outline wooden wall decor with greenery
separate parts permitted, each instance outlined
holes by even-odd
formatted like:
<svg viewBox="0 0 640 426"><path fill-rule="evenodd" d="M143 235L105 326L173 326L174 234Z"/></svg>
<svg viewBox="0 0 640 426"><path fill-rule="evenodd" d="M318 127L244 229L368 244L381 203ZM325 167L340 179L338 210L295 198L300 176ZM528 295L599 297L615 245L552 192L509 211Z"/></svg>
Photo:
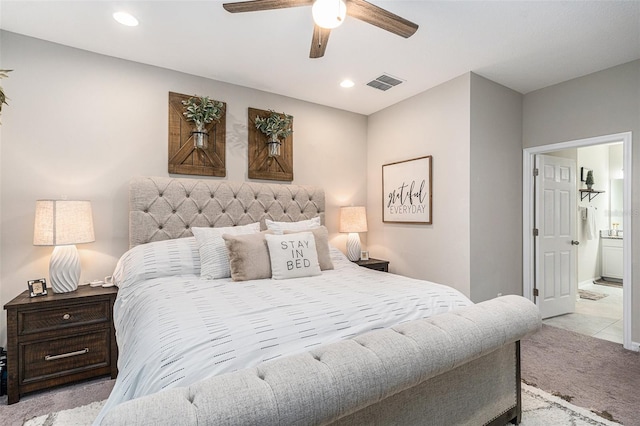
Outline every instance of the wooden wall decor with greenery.
<svg viewBox="0 0 640 426"><path fill-rule="evenodd" d="M273 112L266 110L251 108L248 109L248 177L252 179L278 180L281 181L293 181L293 134L291 134L281 141L280 156L269 157L267 142L269 137L256 128L255 121L256 117L266 118Z"/></svg>
<svg viewBox="0 0 640 426"><path fill-rule="evenodd" d="M225 151L226 145L226 103L223 102L224 110L219 120L205 125L205 129L208 133L208 147L204 149L195 149L192 133L195 129L194 123L188 121L184 114L185 108L182 102L188 100L191 96L177 93L169 92L169 109L168 173L209 176L226 177Z"/></svg>
<svg viewBox="0 0 640 426"><path fill-rule="evenodd" d="M0 112L2 111L2 107L4 104L9 105L6 101L6 96L2 87L0 85ZM8 77L8 73L12 71L13 70L0 70L0 81L2 78L6 78Z"/></svg>

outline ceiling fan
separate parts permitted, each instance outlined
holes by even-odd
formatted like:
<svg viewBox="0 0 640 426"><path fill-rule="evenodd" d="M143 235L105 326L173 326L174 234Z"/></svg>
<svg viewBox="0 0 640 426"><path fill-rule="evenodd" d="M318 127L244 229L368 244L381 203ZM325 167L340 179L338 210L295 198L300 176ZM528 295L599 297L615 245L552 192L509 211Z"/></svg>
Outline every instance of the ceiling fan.
<svg viewBox="0 0 640 426"><path fill-rule="evenodd" d="M417 31L418 25L364 0L251 0L249 1L235 2L223 4L224 9L232 13L236 13L269 10L313 5L312 10L314 21L314 28L309 58L320 58L324 55L331 29L337 27L344 21L345 15L358 19L403 37L408 38Z"/></svg>

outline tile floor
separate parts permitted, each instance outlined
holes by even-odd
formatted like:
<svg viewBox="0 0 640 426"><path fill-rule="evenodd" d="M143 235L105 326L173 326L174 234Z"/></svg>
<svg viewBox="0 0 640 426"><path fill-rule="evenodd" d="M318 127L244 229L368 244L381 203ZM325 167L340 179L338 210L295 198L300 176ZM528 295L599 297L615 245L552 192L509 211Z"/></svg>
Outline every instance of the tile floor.
<svg viewBox="0 0 640 426"><path fill-rule="evenodd" d="M606 294L608 296L596 301L584 299L577 299L575 313L568 314L546 319L542 322L549 325L606 340L621 344L623 343L623 307L622 288L598 285L594 284L588 284L580 289Z"/></svg>

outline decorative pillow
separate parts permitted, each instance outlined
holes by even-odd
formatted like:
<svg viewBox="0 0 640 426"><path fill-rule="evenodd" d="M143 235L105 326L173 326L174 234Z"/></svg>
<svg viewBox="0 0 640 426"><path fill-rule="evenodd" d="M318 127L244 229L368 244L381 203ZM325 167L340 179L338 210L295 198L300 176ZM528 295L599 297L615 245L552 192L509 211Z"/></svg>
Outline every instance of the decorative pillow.
<svg viewBox="0 0 640 426"><path fill-rule="evenodd" d="M272 231L276 234L283 234L284 230L297 231L302 231L311 229L317 227L321 225L319 215L311 219L294 222L275 222L265 218L265 222L267 229Z"/></svg>
<svg viewBox="0 0 640 426"><path fill-rule="evenodd" d="M154 278L177 275L190 274L199 275L201 270L200 257L195 238L190 237L153 242L136 246L124 253L119 260L112 275L114 284L120 288L124 288L142 281Z"/></svg>
<svg viewBox="0 0 640 426"><path fill-rule="evenodd" d="M314 236L311 232L301 232L299 233L284 235L274 235L266 234L265 237L268 245L273 279L286 279L319 275L321 272L318 259Z"/></svg>
<svg viewBox="0 0 640 426"><path fill-rule="evenodd" d="M260 233L260 223L256 222L248 225L228 227L208 228L193 227L192 230L196 240L201 260L201 278L211 280L213 279L226 278L231 276L227 251L222 235L225 234L236 235L256 233Z"/></svg>
<svg viewBox="0 0 640 426"><path fill-rule="evenodd" d="M335 268L331 259L329 243L328 242L328 229L324 226L320 226L309 230L314 236L317 252L319 264L321 270L331 270ZM285 230L284 233L285 235L295 233L299 231L291 231Z"/></svg>
<svg viewBox="0 0 640 426"><path fill-rule="evenodd" d="M231 277L235 281L243 281L257 279L271 278L272 274L269 252L265 236L266 233L271 233L271 231L266 231L254 234L236 235L223 234L222 237L224 239L228 253Z"/></svg>

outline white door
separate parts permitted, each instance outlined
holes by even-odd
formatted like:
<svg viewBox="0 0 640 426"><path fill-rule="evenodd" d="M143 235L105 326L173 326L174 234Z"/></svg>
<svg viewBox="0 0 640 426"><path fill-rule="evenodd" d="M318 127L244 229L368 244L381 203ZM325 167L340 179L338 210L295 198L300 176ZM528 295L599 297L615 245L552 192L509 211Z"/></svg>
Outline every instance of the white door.
<svg viewBox="0 0 640 426"><path fill-rule="evenodd" d="M536 180L536 226L538 233L536 239L536 287L538 294L536 300L543 318L547 318L573 312L575 308L577 285L576 260L577 252L577 242L574 237L576 230L576 211L577 207L576 190L576 163L571 159L542 155L536 155L536 166L538 173Z"/></svg>

